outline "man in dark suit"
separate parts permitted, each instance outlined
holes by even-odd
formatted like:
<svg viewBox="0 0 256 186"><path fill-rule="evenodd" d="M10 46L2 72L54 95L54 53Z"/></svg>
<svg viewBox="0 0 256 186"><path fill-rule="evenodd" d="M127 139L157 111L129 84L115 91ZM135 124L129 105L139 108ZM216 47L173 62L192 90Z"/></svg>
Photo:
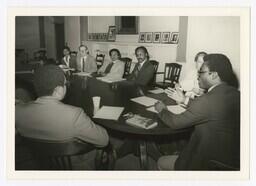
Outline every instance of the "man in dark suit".
<svg viewBox="0 0 256 186"><path fill-rule="evenodd" d="M76 57L71 55L70 54L70 48L66 46L63 48L63 55L64 55L62 59L61 60L61 64L59 65L63 65L69 68L74 68L75 70L76 66Z"/></svg>
<svg viewBox="0 0 256 186"><path fill-rule="evenodd" d="M140 46L135 49L135 51L136 57L138 61L135 66L131 74L127 77L127 81L123 81L118 84L119 89L121 90L122 94L126 98L127 102L130 98L139 96L144 95L144 93L152 83L154 78L154 68L153 64L149 62L149 55L147 50L144 46Z"/></svg>
<svg viewBox="0 0 256 186"><path fill-rule="evenodd" d="M127 78L127 80L132 81L137 85L142 86L149 86L152 82L154 75L154 67L149 61L149 55L147 50L144 46L140 46L135 49L136 59L137 57L138 62L135 66L131 74Z"/></svg>
<svg viewBox="0 0 256 186"><path fill-rule="evenodd" d="M161 170L207 170L211 169L210 162L214 160L238 169L240 168L240 93L237 88L233 87L234 75L230 61L224 54L209 54L204 57L204 63L198 72L198 79L200 88L207 90L207 93L193 100L189 103L186 111L178 115L173 114L167 110L166 106L161 102L156 103L155 107L158 112L158 116L165 124L174 129L179 129L183 128L194 127L192 134L188 143L178 156L163 156L158 161L158 165ZM175 99L180 95L178 90L174 90L169 96L172 98L181 102L182 99Z"/></svg>

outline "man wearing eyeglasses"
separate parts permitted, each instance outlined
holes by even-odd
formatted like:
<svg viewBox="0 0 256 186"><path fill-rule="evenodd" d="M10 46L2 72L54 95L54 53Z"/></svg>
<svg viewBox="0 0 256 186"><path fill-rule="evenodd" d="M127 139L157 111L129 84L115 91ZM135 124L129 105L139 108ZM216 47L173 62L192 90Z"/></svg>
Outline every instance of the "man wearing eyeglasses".
<svg viewBox="0 0 256 186"><path fill-rule="evenodd" d="M188 103L186 111L178 115L176 115L168 111L166 106L161 102L156 103L155 108L158 112L158 116L165 124L174 129L178 129L192 127L194 128L188 143L180 153L179 156L175 155L161 157L158 161L159 170L207 170L211 169L210 163L212 160L220 162L231 167L240 168L240 93L237 89L237 83L229 60L224 54L209 54L204 57L204 63L198 72L198 79L200 88L206 89L207 93L195 99ZM176 99L177 103L182 103L183 98L180 94L180 90L173 90L173 93L169 94L170 97Z"/></svg>

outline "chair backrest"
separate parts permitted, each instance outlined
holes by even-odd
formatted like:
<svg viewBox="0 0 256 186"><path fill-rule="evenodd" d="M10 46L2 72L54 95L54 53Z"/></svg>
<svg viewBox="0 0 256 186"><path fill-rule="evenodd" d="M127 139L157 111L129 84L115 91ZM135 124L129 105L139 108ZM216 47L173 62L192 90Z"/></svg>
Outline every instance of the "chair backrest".
<svg viewBox="0 0 256 186"><path fill-rule="evenodd" d="M96 63L98 68L99 68L103 65L105 56L104 54L97 54L96 57Z"/></svg>
<svg viewBox="0 0 256 186"><path fill-rule="evenodd" d="M120 60L124 62L125 62L125 66L123 78L127 77L130 73L130 71L132 59L127 57L122 58Z"/></svg>
<svg viewBox="0 0 256 186"><path fill-rule="evenodd" d="M159 62L155 60L150 60L150 62L154 67L154 76L152 82L153 83L155 83L156 79L157 72L158 70Z"/></svg>
<svg viewBox="0 0 256 186"><path fill-rule="evenodd" d="M77 155L84 154L94 149L93 145L89 144L78 139L69 140L63 141L53 141L38 139L30 138L26 137L22 137L22 140L24 143L31 151L39 162L40 166L40 169L47 170L72 170L72 166L71 157Z"/></svg>
<svg viewBox="0 0 256 186"><path fill-rule="evenodd" d="M172 83L176 82L176 84L179 80L180 75L181 71L182 65L180 65L176 63L167 63L165 64L164 75L164 81L163 79L164 83L166 81L170 81Z"/></svg>
<svg viewBox="0 0 256 186"><path fill-rule="evenodd" d="M77 52L75 51L71 51L70 54L71 55L76 57L77 56Z"/></svg>

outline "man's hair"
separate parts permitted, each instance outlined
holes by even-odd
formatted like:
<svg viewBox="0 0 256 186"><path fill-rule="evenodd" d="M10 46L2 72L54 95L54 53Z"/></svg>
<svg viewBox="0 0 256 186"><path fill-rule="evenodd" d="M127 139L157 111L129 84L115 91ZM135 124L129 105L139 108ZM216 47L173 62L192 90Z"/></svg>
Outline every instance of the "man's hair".
<svg viewBox="0 0 256 186"><path fill-rule="evenodd" d="M67 46L63 47L63 50L65 50L65 49L69 51L70 52L71 51L69 47Z"/></svg>
<svg viewBox="0 0 256 186"><path fill-rule="evenodd" d="M85 47L87 51L87 54L89 54L89 51L87 46L82 44L79 46L79 52L81 47Z"/></svg>
<svg viewBox="0 0 256 186"><path fill-rule="evenodd" d="M109 52L109 56L111 56L111 53L115 51L115 53L116 51L119 57L120 58L121 58L121 54L119 50L115 48L113 50L112 48Z"/></svg>
<svg viewBox="0 0 256 186"><path fill-rule="evenodd" d="M232 65L228 57L222 54L206 54L203 59L211 72L217 72L218 74L218 75L222 81L227 83L228 84L237 88L238 88L238 80L236 76L233 71Z"/></svg>
<svg viewBox="0 0 256 186"><path fill-rule="evenodd" d="M57 86L64 86L65 78L65 76L63 70L59 67L55 65L46 65L44 66L39 68L35 71L34 80L34 86L38 97L52 95L52 94L54 90Z"/></svg>
<svg viewBox="0 0 256 186"><path fill-rule="evenodd" d="M146 55L147 53L147 59L149 59L149 54L146 48L147 47L141 46L140 46L136 48L135 51L135 56L137 52L137 51L141 49L143 50Z"/></svg>
<svg viewBox="0 0 256 186"><path fill-rule="evenodd" d="M201 56L202 54L203 58L206 54L207 56L207 53L203 51L199 52L198 52L195 57L194 60L196 63L200 55Z"/></svg>

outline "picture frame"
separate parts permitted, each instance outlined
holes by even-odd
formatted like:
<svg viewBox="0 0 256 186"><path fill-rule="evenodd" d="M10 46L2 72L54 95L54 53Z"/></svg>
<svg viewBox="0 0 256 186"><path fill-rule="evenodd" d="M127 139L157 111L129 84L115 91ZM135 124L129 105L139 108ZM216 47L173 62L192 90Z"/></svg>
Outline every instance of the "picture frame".
<svg viewBox="0 0 256 186"><path fill-rule="evenodd" d="M170 39L170 43L175 44L177 44L179 40L179 32L172 32Z"/></svg>
<svg viewBox="0 0 256 186"><path fill-rule="evenodd" d="M110 41L115 41L116 39L116 26L109 26L107 40Z"/></svg>
<svg viewBox="0 0 256 186"><path fill-rule="evenodd" d="M169 43L170 36L170 32L162 32L161 37L161 43Z"/></svg>
<svg viewBox="0 0 256 186"><path fill-rule="evenodd" d="M144 32L140 32L139 37L138 43L139 42L140 43L144 43L145 41L146 33Z"/></svg>
<svg viewBox="0 0 256 186"><path fill-rule="evenodd" d="M154 32L153 35L153 43L160 43L161 37L161 32Z"/></svg>
<svg viewBox="0 0 256 186"><path fill-rule="evenodd" d="M145 37L145 42L148 43L152 43L153 33L151 32L146 32Z"/></svg>
<svg viewBox="0 0 256 186"><path fill-rule="evenodd" d="M92 33L88 33L88 41L91 41L92 39Z"/></svg>

